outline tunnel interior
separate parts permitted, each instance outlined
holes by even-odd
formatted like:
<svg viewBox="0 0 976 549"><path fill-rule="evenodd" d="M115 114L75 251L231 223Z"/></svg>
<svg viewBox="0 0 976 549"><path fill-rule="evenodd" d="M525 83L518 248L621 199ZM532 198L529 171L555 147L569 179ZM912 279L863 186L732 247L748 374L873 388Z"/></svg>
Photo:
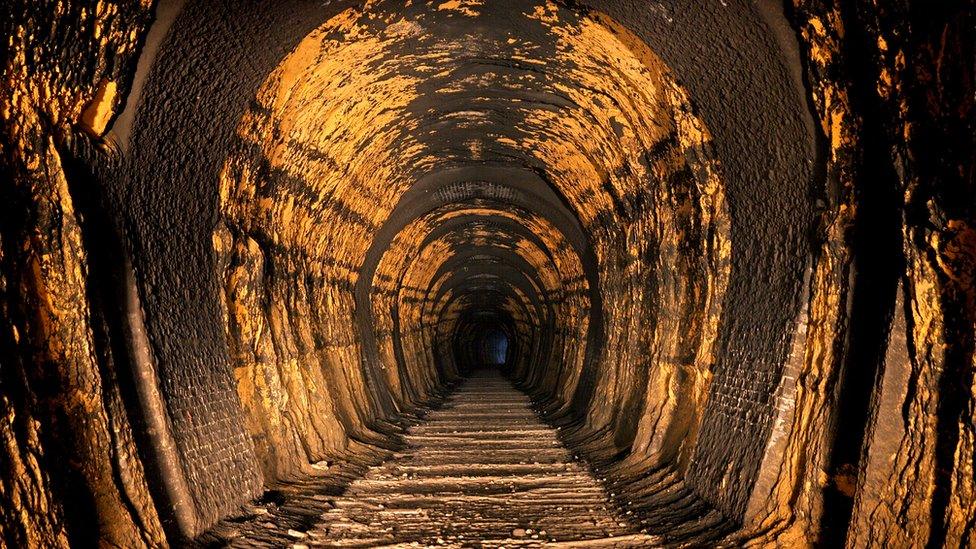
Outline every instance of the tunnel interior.
<svg viewBox="0 0 976 549"><path fill-rule="evenodd" d="M908 163L871 171L888 160L878 144L895 133L883 118L906 109L867 106L880 88L837 67L875 67L844 41L843 20L867 16L795 3L737 1L641 3L623 0L243 1L165 0L138 7L72 8L49 17L95 21L92 39L120 50L90 65L106 72L130 48L128 65L96 80L65 137L50 114L35 116L40 153L54 201L11 190L8 211L28 210L2 223L4 312L14 329L0 343L23 363L69 364L50 373L5 373L4 387L26 387L0 403L45 402L57 419L98 408L95 421L53 420L45 445L84 456L50 470L52 489L91 499L90 513L52 505L63 526L16 526L0 488L1 534L58 545L209 546L304 540L328 514L421 441L441 453L466 420L477 437L509 417L521 421L493 452L528 452L543 442L565 449L571 481L606 498L620 546L858 545L883 528L897 546L926 515L930 540L972 536L964 491L973 479L953 472L971 432L966 393L931 404L924 398L952 384L923 368L923 349L934 349L931 287L917 279L949 268L946 323L965 327L966 226L941 218L957 240L923 237L894 183ZM922 496L882 488L918 445L927 449L934 487ZM956 373L972 381L970 334L960 327L948 345ZM929 439L916 420L895 421L899 410L941 422ZM919 242L937 242L942 259L916 251ZM8 448L38 435L18 426ZM432 542L435 537L389 536L385 542ZM861 170L878 174L876 188L857 183ZM530 537L533 531L508 525L505 536ZM511 467L542 466L528 454ZM35 397L30 385L56 387Z"/></svg>
<svg viewBox="0 0 976 549"><path fill-rule="evenodd" d="M688 513L657 525L664 532L688 519L701 531L741 520L772 425L789 334L799 310L815 145L811 118L776 45L743 33L761 55L754 59L715 57L778 83L760 90L745 78L696 103L690 80L673 66L698 62L677 46L641 25L645 17L614 5L583 7L555 2L459 2L407 4L379 1L357 6L267 8L266 13L189 3L174 20L148 74L132 119L126 159L107 198L113 211L128 211L126 236L141 251L133 258L175 443L186 456L204 425L217 419L229 427L207 437L207 445L225 447L224 460L183 460L197 522L210 523L237 503L218 496L230 485L256 496L264 478L285 478L352 450L351 442L383 446L398 421L435 404L447 388L478 366L494 364L536 400L547 421L564 427L566 441L627 481L658 470ZM209 276L181 277L180 264L213 265ZM737 138L746 127L772 122L775 126L750 140ZM288 25L265 25L261 18L289 12ZM493 333L512 343L500 361ZM729 108L736 93L758 109ZM213 414L181 416L181 409L210 408ZM218 17L236 22L226 30L210 25ZM755 10L725 18L758 18ZM664 504L649 498L646 514Z"/></svg>

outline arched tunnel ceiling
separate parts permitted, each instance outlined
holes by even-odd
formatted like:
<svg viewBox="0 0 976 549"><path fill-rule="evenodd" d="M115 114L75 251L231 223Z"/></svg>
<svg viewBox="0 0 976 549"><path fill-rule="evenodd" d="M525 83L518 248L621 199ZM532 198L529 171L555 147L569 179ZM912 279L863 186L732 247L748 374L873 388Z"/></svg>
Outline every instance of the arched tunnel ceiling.
<svg viewBox="0 0 976 549"><path fill-rule="evenodd" d="M812 210L816 142L789 44L773 39L783 18L774 9L743 2L676 2L668 7L623 1L594 1L581 8L546 2L357 3L187 1L149 67L140 66L141 91L114 132L125 140L126 162L115 175L118 212L125 210L151 336L170 405L225 397L236 390L222 375L226 345L221 272L235 249L256 249L266 272L315 278L315 291L327 296L321 338L347 361L364 363L366 396L352 396L354 416L372 408L392 413L405 406L383 388L398 383L378 365L419 342L371 325L378 307L395 307L401 326L416 328L481 306L474 294L488 290L506 298L498 305L527 330L573 332L582 344L567 382L552 388L577 410L587 410L597 388L620 396L620 407L594 410L585 420L596 430L611 430L622 447L641 437L640 388L649 384L638 347L682 332L679 310L698 310L716 330L699 327L675 345L683 349L673 361L703 363L712 371L708 400L687 478L726 513L742 514L750 486L718 490L732 469L754 476L773 414L769 398L785 359L791 327L798 312ZM396 281L382 258L407 233L426 245L416 253L431 264L405 265ZM747 386L764 407L758 419L742 417L733 402ZM240 474L240 464L228 459L190 473L201 478ZM181 265L213 266L213 276L187 276L176 270ZM639 367L607 371L596 364L630 362ZM470 210L471 224L446 215L462 208ZM199 430L193 418L173 429ZM488 229L477 217L500 217ZM729 445L732 436L751 443Z"/></svg>

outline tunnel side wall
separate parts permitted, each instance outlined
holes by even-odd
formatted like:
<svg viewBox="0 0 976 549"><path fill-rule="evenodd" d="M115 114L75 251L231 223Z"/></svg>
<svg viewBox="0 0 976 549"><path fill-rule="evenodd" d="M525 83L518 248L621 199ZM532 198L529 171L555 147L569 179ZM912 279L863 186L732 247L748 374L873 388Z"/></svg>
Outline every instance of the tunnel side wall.
<svg viewBox="0 0 976 549"><path fill-rule="evenodd" d="M163 42L137 104L124 165L113 175L112 197L133 256L147 318L147 331L153 348L172 427L199 516L195 534L263 491L263 473L243 416L234 361L229 360L225 281L217 277L221 266L229 264L232 243L215 241L214 230L221 224L217 179L228 151L235 143L237 123L264 77L288 50L317 23L321 14L312 3L270 7L262 3L189 2L180 12ZM235 259L253 276L264 271L261 262L255 266L254 248L243 241L244 253ZM308 464L310 457L291 453L287 458Z"/></svg>
<svg viewBox="0 0 976 549"><path fill-rule="evenodd" d="M688 89L698 115L710 130L726 188L731 220L732 268L722 315L715 364L697 444L686 482L730 517L743 514L770 429L776 403L770 397L778 386L800 302L798 298L807 256L813 187L820 184L813 171L818 158L814 125L796 75L800 58L769 29L768 18L783 26L783 14L746 2L708 3L689 1L648 8L636 2L595 2L591 4L634 31L671 67Z"/></svg>
<svg viewBox="0 0 976 549"><path fill-rule="evenodd" d="M158 513L147 473L152 464L138 446L142 426L137 412L127 405L128 356L110 337L120 326L112 287L107 283L105 266L94 263L92 248L112 227L95 216L104 188L94 169L113 160L114 153L100 138L125 99L139 47L152 19L151 7L132 1L91 9L52 2L12 2L4 5L2 64L4 86L0 92L2 155L0 159L0 324L0 416L0 545L11 547L122 546L136 547L164 544L163 513Z"/></svg>

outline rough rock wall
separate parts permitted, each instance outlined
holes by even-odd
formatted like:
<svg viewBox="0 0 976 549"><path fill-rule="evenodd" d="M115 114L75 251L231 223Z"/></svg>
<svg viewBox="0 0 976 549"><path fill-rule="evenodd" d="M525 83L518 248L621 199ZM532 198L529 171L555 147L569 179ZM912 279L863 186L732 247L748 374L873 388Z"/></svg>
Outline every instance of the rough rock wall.
<svg viewBox="0 0 976 549"><path fill-rule="evenodd" d="M851 35L864 49L862 65L870 69L866 76L875 83L871 100L876 101L875 126L864 138L877 137L885 146L884 164L865 167L889 171L901 214L899 222L904 259L887 353L874 390L873 412L866 435L848 543L862 545L895 545L924 539L929 546L970 546L976 537L974 480L974 341L976 333L976 233L973 228L976 217L976 99L973 94L976 71L976 49L971 38L976 26L974 6L960 1L925 10L921 5L887 6L869 2L845 14L848 22L863 29L863 36Z"/></svg>
<svg viewBox="0 0 976 549"><path fill-rule="evenodd" d="M718 329L716 362L708 367L711 377L702 421L685 478L694 489L733 518L743 515L761 460L765 441L773 427L776 403L771 397L781 377L801 303L800 297L813 217L813 196L821 178L815 167L822 161L815 146L815 132L804 97L793 33L777 3L680 1L648 7L638 3L601 1L590 4L608 13L649 46L679 76L698 117L708 127L715 156L720 161L730 222L730 274Z"/></svg>
<svg viewBox="0 0 976 549"><path fill-rule="evenodd" d="M0 109L3 113L3 177L0 219L3 335L0 392L2 450L0 454L0 537L8 546L37 547L109 545L123 547L155 546L164 543L161 525L148 489L141 457L135 445L131 417L120 393L118 364L126 362L110 344L105 306L110 297L92 280L88 249L98 231L87 207L100 184L84 167L111 157L98 140L127 92L136 49L151 19L151 2L76 4L57 2L15 2L4 7L3 89L0 93Z"/></svg>
<svg viewBox="0 0 976 549"><path fill-rule="evenodd" d="M146 338L154 351L165 415L170 417L174 451L180 468L173 476L182 476L190 509L181 527L184 535L194 536L263 491L263 476L247 426L225 334L232 310L224 310L224 290L216 269L234 262L221 245L217 213L220 160L233 133L233 122L221 122L241 116L236 106L226 101L221 90L247 88L249 69L261 63L261 54L274 59L292 45L286 37L303 24L294 11L284 11L246 29L253 36L265 36L266 47L249 59L234 43L245 30L225 10L249 8L245 3L226 3L188 4L174 20L145 76L140 96L130 98L131 128L122 144L126 158L109 176L109 208L116 217L133 257L133 264L145 314ZM207 44L191 56L166 54L187 42ZM244 254L237 263L259 259Z"/></svg>
<svg viewBox="0 0 976 549"><path fill-rule="evenodd" d="M855 191L862 155L857 135L860 122L850 104L846 68L840 58L840 37L830 22L839 16L836 11L805 10L800 6L791 14L802 40L808 81L812 83L810 99L819 116L820 129L826 143L826 170L824 184L817 194L818 218L812 237L817 246L808 266L803 295L806 303L796 320L798 328L791 343L791 352L777 394L778 416L760 468L760 476L751 496L743 529L731 538L757 547L773 543L792 545L810 544L818 538L822 508L822 495L832 430L836 419L836 392L849 322L852 258L849 237L856 215ZM823 82L824 75L836 75L836 81Z"/></svg>
<svg viewBox="0 0 976 549"><path fill-rule="evenodd" d="M934 9L866 3L795 2L792 17L801 38L811 96L828 146L827 183L808 293L808 304L799 322L807 326L783 388L785 407L767 451L759 483L750 503L746 527L730 539L755 545L821 543L854 546L966 546L972 542L973 301L973 158L973 46L963 36L974 29L973 8L960 2Z"/></svg>

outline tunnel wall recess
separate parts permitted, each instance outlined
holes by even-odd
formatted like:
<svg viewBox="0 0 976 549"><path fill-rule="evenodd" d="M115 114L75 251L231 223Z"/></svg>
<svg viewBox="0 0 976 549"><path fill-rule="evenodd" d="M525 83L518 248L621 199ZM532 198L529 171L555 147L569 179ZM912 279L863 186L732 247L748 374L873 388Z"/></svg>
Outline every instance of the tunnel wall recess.
<svg viewBox="0 0 976 549"><path fill-rule="evenodd" d="M745 545L962 546L973 541L976 386L973 381L976 250L974 207L973 9L966 3L919 12L916 8L741 0L671 2L511 0L273 2L166 0L107 3L17 3L5 24L2 186L0 201L0 354L0 538L12 546L158 546L187 543L271 492L277 483L321 475L336 463L378 463L399 447L403 432L473 369L490 362L533 398L542 417L607 481L644 529L673 544Z"/></svg>

